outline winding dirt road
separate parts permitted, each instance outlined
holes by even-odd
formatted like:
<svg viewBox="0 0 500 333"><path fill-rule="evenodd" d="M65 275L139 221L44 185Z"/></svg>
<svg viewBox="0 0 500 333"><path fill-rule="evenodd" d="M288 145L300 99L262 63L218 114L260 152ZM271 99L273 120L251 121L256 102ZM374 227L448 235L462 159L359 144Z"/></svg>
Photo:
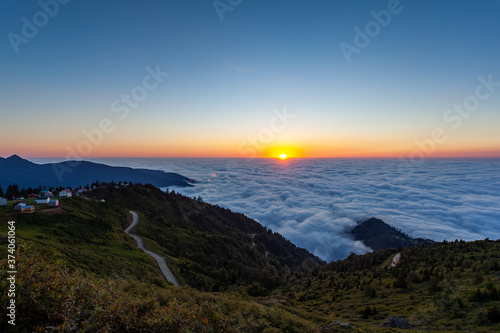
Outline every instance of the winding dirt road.
<svg viewBox="0 0 500 333"><path fill-rule="evenodd" d="M130 211L133 217L133 221L125 230L125 232L135 239L138 247L150 256L154 258L158 265L162 274L166 280L170 282L176 286L180 286L179 282L175 276L171 271L167 265L163 257L154 252L150 251L145 248L143 240L140 236L130 233L130 230L134 228L138 224L139 220L138 214L134 211Z"/></svg>

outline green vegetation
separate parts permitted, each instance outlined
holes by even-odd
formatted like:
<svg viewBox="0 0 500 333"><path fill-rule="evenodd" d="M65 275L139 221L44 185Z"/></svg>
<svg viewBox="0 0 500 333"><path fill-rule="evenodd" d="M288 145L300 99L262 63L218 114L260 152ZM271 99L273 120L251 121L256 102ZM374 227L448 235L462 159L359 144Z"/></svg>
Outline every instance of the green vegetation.
<svg viewBox="0 0 500 333"><path fill-rule="evenodd" d="M485 241L465 242L461 241L440 243L429 247L420 245L404 249L379 250L362 256L352 255L345 260L331 263L315 272L308 278L282 289L283 293L295 300L294 305L318 316L329 316L334 315L336 319L349 322L358 327L376 327L391 315L401 316L409 320L410 324L417 330L485 332L498 332L500 320L499 312L500 300L500 241ZM393 256L400 251L401 257L399 264L394 268L388 268Z"/></svg>
<svg viewBox="0 0 500 333"><path fill-rule="evenodd" d="M0 331L19 332L75 331L82 332L282 332L313 332L318 326L295 315L275 307L272 303L267 305L227 294L202 293L190 288L180 288L167 285L158 286L134 280L130 281L119 279L102 279L93 274L80 270L69 272L58 258L57 252L53 250L40 251L30 247L23 246L19 253L17 309L18 317L15 328L7 325L5 312L0 319ZM2 269L0 273L2 291L8 287L6 281L7 275L6 270ZM2 292L1 304L7 304L7 295Z"/></svg>
<svg viewBox="0 0 500 333"><path fill-rule="evenodd" d="M18 241L28 240L45 247L54 249L62 255L70 269L80 268L106 276L120 277L136 279L161 280L162 278L153 259L137 248L134 240L122 231L123 227L128 224L126 210L113 204L86 200L79 198L63 199L60 208L50 208L30 214L24 214L13 212L8 206L1 209L8 212L0 216L3 225L2 232L6 234L6 222L11 219L16 222L16 233Z"/></svg>
<svg viewBox="0 0 500 333"><path fill-rule="evenodd" d="M148 248L163 255L169 259L169 265L181 281L189 285L205 291L221 291L233 286L246 286L254 282L261 286L261 295L291 279L295 279L323 262L306 250L298 248L279 234L275 233L243 215L174 193L165 193L153 186L131 185L117 189L110 186L92 192L93 197L117 204L140 212L140 223L136 228L138 233L145 238L145 243Z"/></svg>
<svg viewBox="0 0 500 333"><path fill-rule="evenodd" d="M416 331L433 331L498 332L500 328L500 242L487 240L472 242L461 241L438 243L431 246L418 245L408 248L378 250L364 255L352 255L345 259L325 265L305 250L296 247L281 236L240 214L174 193L164 193L152 186L130 185L122 187L105 187L92 191L91 195L106 202L76 198L62 200L63 206L30 214L21 214L3 207L0 213L0 242L6 243L7 221L14 220L17 234L17 307L18 319L14 332L36 331L135 332L311 332L330 331L369 332L392 331L379 325L392 315L406 318ZM165 256L184 286L175 288L163 280L153 259L143 253L123 230L130 221L129 209L138 211L141 219L136 231L143 237L148 248ZM0 289L7 290L6 247L0 249ZM1 293L0 302L3 312L0 321L0 331L6 331L6 293ZM396 268L388 268L397 252L402 255ZM346 329L332 323L349 322L354 327Z"/></svg>

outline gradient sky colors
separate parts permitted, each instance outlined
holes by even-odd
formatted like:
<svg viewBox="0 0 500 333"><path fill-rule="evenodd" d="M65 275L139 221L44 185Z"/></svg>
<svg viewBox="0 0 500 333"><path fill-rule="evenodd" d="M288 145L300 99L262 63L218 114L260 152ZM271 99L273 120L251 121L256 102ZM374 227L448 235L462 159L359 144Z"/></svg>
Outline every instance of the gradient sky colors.
<svg viewBox="0 0 500 333"><path fill-rule="evenodd" d="M427 0L375 1L243 1L220 16L211 0L145 1L68 1L43 1L4 1L0 6L0 102L0 157L18 154L24 157L139 157L224 157L275 156L285 152L290 156L319 157L399 157L422 151L432 157L500 157L500 82L500 35L500 1L435 1ZM352 54L349 63L339 45L346 43L357 47L358 52ZM389 22L375 23L382 10L395 9ZM284 122L272 121L284 110L295 117ZM38 23L37 34L22 26ZM494 84L478 88L489 76ZM440 141L433 138L434 130L441 130ZM466 110L459 113L453 106L463 104ZM13 48L12 39L26 38ZM356 36L359 29L368 36ZM45 6L52 16L44 13Z"/></svg>

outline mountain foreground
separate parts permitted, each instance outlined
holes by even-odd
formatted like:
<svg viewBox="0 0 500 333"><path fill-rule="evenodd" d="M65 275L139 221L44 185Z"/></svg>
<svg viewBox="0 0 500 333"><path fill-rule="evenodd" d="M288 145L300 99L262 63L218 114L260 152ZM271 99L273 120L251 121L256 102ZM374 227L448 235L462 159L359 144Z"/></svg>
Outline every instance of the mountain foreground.
<svg viewBox="0 0 500 333"><path fill-rule="evenodd" d="M165 193L153 186L136 184L122 187L104 186L91 192L91 197L64 199L61 208L37 210L35 214L19 214L0 207L1 239L7 241L7 221L15 220L17 235L17 296L18 326L7 326L7 293L1 295L2 313L0 329L21 332L25 331L214 332L323 332L334 331L369 332L388 331L380 326L391 316L404 317L416 331L452 331L497 332L500 327L500 242L488 240L472 242L458 241L380 250L363 255L353 254L346 259L326 264L305 250L298 248L284 238L243 215L171 192ZM175 287L163 280L154 261L137 248L132 238L122 232L131 220L128 211L132 209L138 212L141 220L135 231L144 238L147 248L164 256L183 286ZM0 285L7 290L7 270L2 268ZM7 258L6 248L2 247L0 258ZM6 260L2 259L2 267L6 267Z"/></svg>

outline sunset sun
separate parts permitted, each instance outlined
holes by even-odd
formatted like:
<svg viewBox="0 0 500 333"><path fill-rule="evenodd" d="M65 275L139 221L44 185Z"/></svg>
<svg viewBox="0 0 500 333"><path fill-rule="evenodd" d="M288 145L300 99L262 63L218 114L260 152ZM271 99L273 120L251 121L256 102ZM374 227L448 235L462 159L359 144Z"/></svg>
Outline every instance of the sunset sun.
<svg viewBox="0 0 500 333"><path fill-rule="evenodd" d="M280 154L279 158L283 160L287 159L289 157L285 154L283 153L281 154Z"/></svg>

